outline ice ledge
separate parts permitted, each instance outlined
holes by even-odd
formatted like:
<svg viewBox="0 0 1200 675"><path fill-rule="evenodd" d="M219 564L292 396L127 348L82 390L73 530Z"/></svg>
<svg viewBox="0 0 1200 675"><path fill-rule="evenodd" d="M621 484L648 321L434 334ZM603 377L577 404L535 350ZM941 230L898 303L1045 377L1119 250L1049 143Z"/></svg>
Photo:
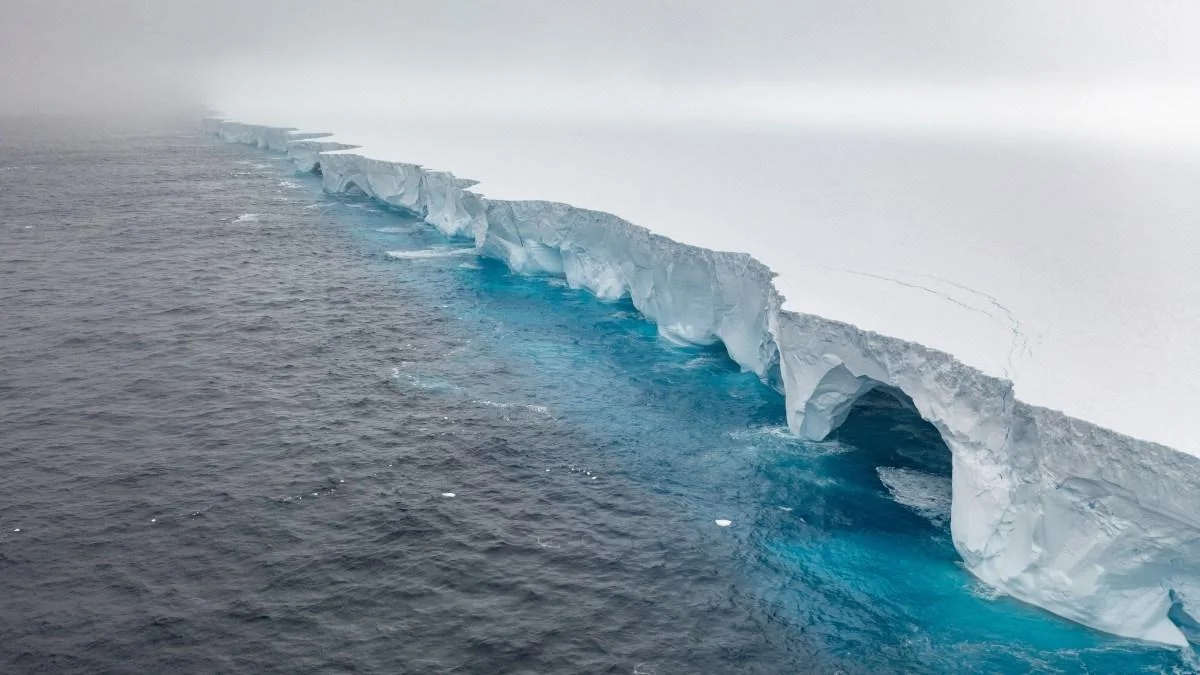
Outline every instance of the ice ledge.
<svg viewBox="0 0 1200 675"><path fill-rule="evenodd" d="M225 140L288 153L300 171L318 171L328 192L358 190L387 204L413 212L449 236L473 237L479 254L504 261L516 272L562 274L570 285L609 299L625 296L670 339L694 344L722 342L734 360L784 392L789 427L806 439L822 440L842 423L858 398L879 386L906 395L921 416L937 428L953 455L952 536L969 571L1003 592L1083 624L1118 635L1179 646L1188 644L1178 619L1200 610L1200 458L1158 444L1138 440L1015 398L1012 383L963 364L946 353L811 314L785 310L771 271L748 255L713 251L679 243L606 213L551 202L491 200L467 190L474 182L416 165L366 157L325 134L302 134L293 129L208 119L204 126Z"/></svg>

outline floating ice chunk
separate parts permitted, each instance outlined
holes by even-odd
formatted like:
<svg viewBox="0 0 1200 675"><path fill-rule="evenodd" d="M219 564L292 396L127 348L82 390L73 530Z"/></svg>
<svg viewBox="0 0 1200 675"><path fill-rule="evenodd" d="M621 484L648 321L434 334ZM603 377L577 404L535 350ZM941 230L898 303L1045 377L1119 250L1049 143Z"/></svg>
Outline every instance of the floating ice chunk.
<svg viewBox="0 0 1200 675"><path fill-rule="evenodd" d="M722 527L728 527L733 524L731 520L723 519L718 519L714 521L717 526Z"/></svg>
<svg viewBox="0 0 1200 675"><path fill-rule="evenodd" d="M443 497L450 498L456 497L456 493L452 492L445 492L441 493L442 498Z"/></svg>
<svg viewBox="0 0 1200 675"><path fill-rule="evenodd" d="M442 258L471 255L476 253L473 248L453 247L436 247L431 249L409 250L403 250L387 251L386 255L391 258L409 260Z"/></svg>
<svg viewBox="0 0 1200 675"><path fill-rule="evenodd" d="M231 222L237 223L256 222L260 220L262 216L261 214L253 213L246 213L240 215Z"/></svg>

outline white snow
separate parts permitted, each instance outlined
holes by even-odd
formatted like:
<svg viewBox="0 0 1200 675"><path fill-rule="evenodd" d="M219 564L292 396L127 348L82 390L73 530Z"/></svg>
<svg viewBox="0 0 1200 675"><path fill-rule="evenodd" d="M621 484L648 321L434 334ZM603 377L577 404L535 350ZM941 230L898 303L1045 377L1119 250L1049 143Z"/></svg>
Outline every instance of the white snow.
<svg viewBox="0 0 1200 675"><path fill-rule="evenodd" d="M1168 618L1171 590L1184 599L1200 593L1200 448L1190 420L1200 395L1199 303L1195 302L1200 245L1193 220L1200 211L1200 160L1114 146L871 137L791 132L755 133L685 127L375 124L352 120L306 120L298 113L291 122L345 132L345 136L304 139L290 129L211 121L212 130L228 140L289 152L299 169L320 168L327 191L359 190L391 205L409 209L448 235L473 238L479 254L502 260L518 272L552 272L604 299L628 295L665 337L682 343L723 343L731 358L784 390L790 429L818 441L842 423L857 397L879 386L901 391L939 431L953 454L951 532L965 564L980 579L1006 593L1103 631L1170 644L1184 644L1184 635Z"/></svg>

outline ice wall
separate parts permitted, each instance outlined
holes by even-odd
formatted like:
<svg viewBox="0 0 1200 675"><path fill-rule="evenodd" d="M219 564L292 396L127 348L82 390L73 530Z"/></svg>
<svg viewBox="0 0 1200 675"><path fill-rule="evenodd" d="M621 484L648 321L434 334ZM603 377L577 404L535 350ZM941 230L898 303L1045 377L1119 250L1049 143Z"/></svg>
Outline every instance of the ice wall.
<svg viewBox="0 0 1200 675"><path fill-rule="evenodd" d="M1016 399L1011 382L987 375L942 352L814 315L784 310L770 270L748 255L713 251L682 244L606 213L551 202L489 200L467 189L475 183L417 165L371 158L346 145L285 129L212 119L205 127L225 140L288 153L300 171L320 167L324 188L334 194L357 189L387 204L413 212L449 236L473 237L479 254L501 260L517 272L554 274L607 300L625 296L671 340L697 344L722 343L736 363L784 391L790 428L806 439L823 440L843 422L857 399L878 386L907 396L921 416L937 428L953 455L952 536L967 567L981 580L1012 596L1092 627L1118 635L1181 646L1187 643L1177 617L1200 613L1200 458L1122 435ZM793 305L803 306L803 298L789 298Z"/></svg>

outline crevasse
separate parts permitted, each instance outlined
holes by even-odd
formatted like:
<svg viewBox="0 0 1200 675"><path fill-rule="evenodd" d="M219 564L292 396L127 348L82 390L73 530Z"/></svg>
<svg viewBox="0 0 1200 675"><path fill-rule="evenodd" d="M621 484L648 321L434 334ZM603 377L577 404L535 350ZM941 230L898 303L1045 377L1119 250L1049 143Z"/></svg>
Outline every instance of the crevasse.
<svg viewBox="0 0 1200 675"><path fill-rule="evenodd" d="M290 129L214 119L204 120L205 127L225 140L287 153L299 170L320 172L325 190L338 194L358 190L384 203L414 213L448 236L473 238L478 254L503 261L516 272L563 275L571 287L586 289L607 300L627 296L666 338L688 344L722 343L732 359L785 393L788 426L804 439L822 441L842 423L858 398L878 387L904 396L940 433L953 456L951 530L954 544L971 573L1004 593L1104 632L1177 646L1188 644L1179 618L1200 615L1200 459L1155 443L1141 441L1015 398L1011 382L985 374L940 351L814 315L784 310L770 270L749 255L708 250L676 242L606 213L551 202L491 200L469 190L474 182L412 164L370 158L323 134L300 133Z"/></svg>

